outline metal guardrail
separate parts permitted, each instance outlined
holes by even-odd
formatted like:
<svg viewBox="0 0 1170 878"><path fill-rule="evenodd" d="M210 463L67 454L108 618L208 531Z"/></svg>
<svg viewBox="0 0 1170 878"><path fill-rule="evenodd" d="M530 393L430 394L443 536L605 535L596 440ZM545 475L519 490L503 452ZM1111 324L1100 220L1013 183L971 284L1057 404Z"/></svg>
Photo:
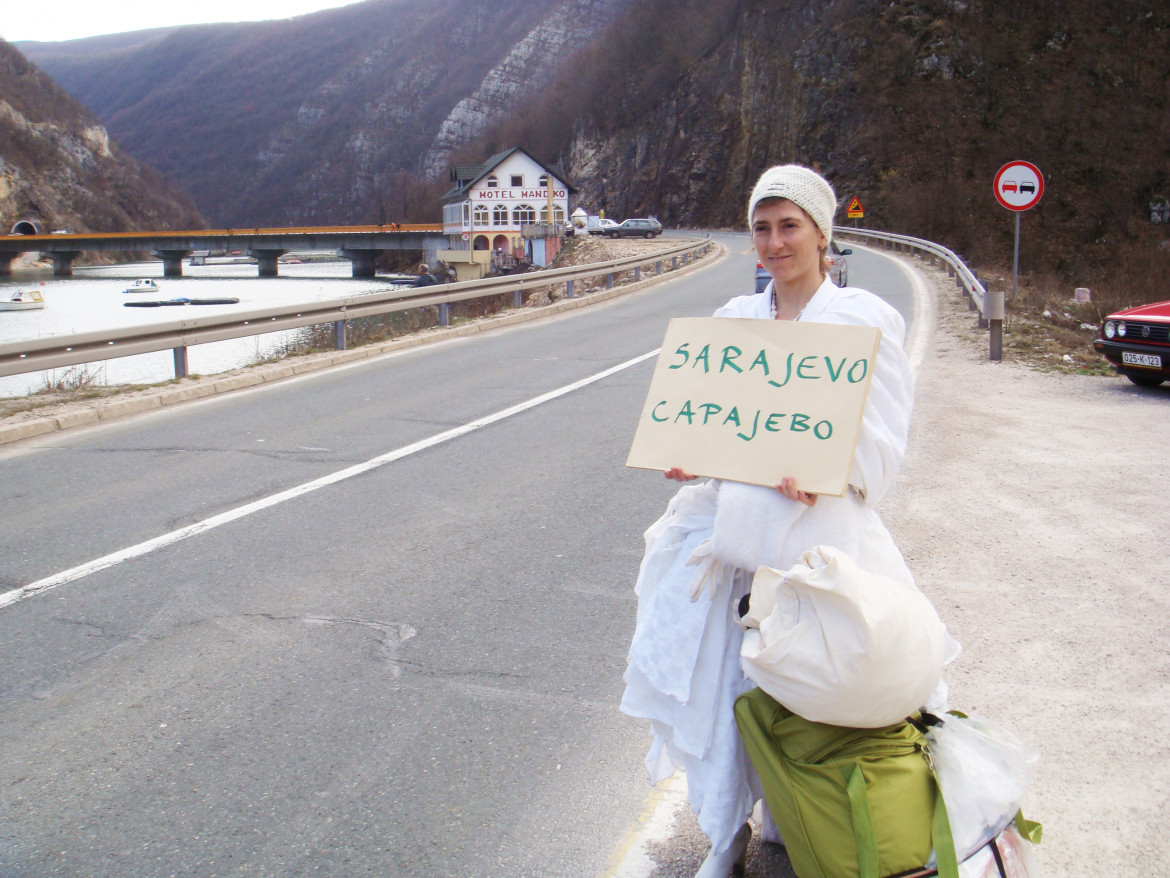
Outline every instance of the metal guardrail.
<svg viewBox="0 0 1170 878"><path fill-rule="evenodd" d="M989 329L989 355L992 360L1002 360L1002 327L1005 311L1004 293L1000 291L988 291L975 272L967 266L960 256L947 248L930 241L897 234L845 227L839 227L833 231L838 236L852 236L866 240L880 242L885 248L920 255L934 264L936 260L942 263L968 300L970 310L978 312L978 327Z"/></svg>
<svg viewBox="0 0 1170 878"><path fill-rule="evenodd" d="M176 377L186 377L188 346L328 323L335 324L338 349L345 349L345 320L412 309L439 306L441 325L448 325L450 304L513 291L517 308L522 304L524 292L565 282L568 297L573 298L575 282L605 276L607 289L613 286L615 275L633 269L637 281L644 266L655 264L660 275L668 258L676 268L681 257L684 265L712 246L709 237L697 242L693 241L658 251L606 262L426 287L415 290L400 288L297 305L290 305L131 327L0 344L0 377L171 349L174 353Z"/></svg>

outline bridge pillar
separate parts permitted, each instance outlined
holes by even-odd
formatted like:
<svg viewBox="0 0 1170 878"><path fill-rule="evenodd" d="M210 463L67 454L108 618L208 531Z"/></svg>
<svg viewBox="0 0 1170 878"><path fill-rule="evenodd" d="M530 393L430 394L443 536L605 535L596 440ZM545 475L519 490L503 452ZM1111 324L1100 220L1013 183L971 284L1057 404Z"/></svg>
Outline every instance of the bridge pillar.
<svg viewBox="0 0 1170 878"><path fill-rule="evenodd" d="M11 253L5 252L0 254L0 276L10 276L12 273L12 263L21 255L18 253Z"/></svg>
<svg viewBox="0 0 1170 878"><path fill-rule="evenodd" d="M279 257L288 252L288 249L253 249L248 252L258 261L258 277L278 277L278 272L277 266Z"/></svg>
<svg viewBox="0 0 1170 878"><path fill-rule="evenodd" d="M380 250L368 249L340 249L337 254L351 261L352 265L352 278L375 278L375 259L383 252Z"/></svg>
<svg viewBox="0 0 1170 878"><path fill-rule="evenodd" d="M165 277L182 277L182 259L189 255L192 251L184 249L185 250L156 250L153 255L163 260Z"/></svg>
<svg viewBox="0 0 1170 878"><path fill-rule="evenodd" d="M79 255L81 251L55 251L50 253L53 264L53 274L57 277L70 277L73 275L72 264L74 259Z"/></svg>

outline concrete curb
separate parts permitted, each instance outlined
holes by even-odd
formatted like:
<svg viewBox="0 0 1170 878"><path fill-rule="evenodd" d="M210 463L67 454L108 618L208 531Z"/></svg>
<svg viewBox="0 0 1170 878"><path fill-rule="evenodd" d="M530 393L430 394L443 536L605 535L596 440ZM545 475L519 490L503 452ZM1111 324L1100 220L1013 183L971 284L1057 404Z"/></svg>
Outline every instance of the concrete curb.
<svg viewBox="0 0 1170 878"><path fill-rule="evenodd" d="M134 415L215 395L248 388L423 345L507 327L605 302L690 273L719 261L728 254L723 244L711 240L711 253L669 272L569 299L563 299L539 308L512 309L497 317L485 317L456 326L422 331L415 335L341 351L322 352L275 363L248 367L241 373L200 378L185 384L148 390L134 395L117 396L88 403L81 403L60 414L0 425L0 445Z"/></svg>

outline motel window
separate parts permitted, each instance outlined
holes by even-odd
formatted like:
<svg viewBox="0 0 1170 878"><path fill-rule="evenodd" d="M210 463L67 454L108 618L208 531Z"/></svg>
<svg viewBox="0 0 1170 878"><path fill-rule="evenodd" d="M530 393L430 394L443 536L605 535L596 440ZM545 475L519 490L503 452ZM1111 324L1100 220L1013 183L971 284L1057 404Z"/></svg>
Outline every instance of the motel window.
<svg viewBox="0 0 1170 878"><path fill-rule="evenodd" d="M486 226L489 222L489 212L487 206L483 204L475 204L473 223L476 226Z"/></svg>
<svg viewBox="0 0 1170 878"><path fill-rule="evenodd" d="M515 188L522 188L524 184L523 181L523 175L511 175L511 186Z"/></svg>
<svg viewBox="0 0 1170 878"><path fill-rule="evenodd" d="M556 205L553 211L553 222L565 222L565 215L563 207ZM549 223L549 213L548 206L546 205L540 209L540 219L541 223Z"/></svg>
<svg viewBox="0 0 1170 878"><path fill-rule="evenodd" d="M538 188L547 188L549 184L549 179L547 174L540 176L538 183Z"/></svg>
<svg viewBox="0 0 1170 878"><path fill-rule="evenodd" d="M486 183L487 188L498 188L498 179L493 175L487 178Z"/></svg>
<svg viewBox="0 0 1170 878"><path fill-rule="evenodd" d="M520 226L528 224L535 224L536 220L536 213L533 207L526 205L520 205L514 209L513 214L514 224Z"/></svg>
<svg viewBox="0 0 1170 878"><path fill-rule="evenodd" d="M492 224L495 226L508 226L508 210L506 206L502 204L498 204L494 206L492 214Z"/></svg>

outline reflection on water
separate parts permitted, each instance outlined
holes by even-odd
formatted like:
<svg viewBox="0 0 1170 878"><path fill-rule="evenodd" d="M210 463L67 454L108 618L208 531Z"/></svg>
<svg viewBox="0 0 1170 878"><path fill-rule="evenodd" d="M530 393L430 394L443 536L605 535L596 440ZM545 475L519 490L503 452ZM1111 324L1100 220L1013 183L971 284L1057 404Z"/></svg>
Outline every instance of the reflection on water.
<svg viewBox="0 0 1170 878"><path fill-rule="evenodd" d="M47 307L39 310L0 312L0 343L167 322L183 317L206 316L247 309L312 302L344 296L381 291L392 287L386 278L356 279L351 276L351 262L342 260L281 264L279 278L258 278L256 265L224 261L198 266L183 265L183 278L163 278L161 262L76 268L73 278L54 278L49 271L15 273L12 277L0 279L0 298L8 298L16 289L40 289ZM187 351L190 374L214 374L244 365L284 349L299 331L295 330L193 346ZM173 355L169 350L111 360L89 366L89 371L100 371L99 384L152 383L173 378ZM20 396L58 379L65 369L0 378L0 396ZM124 307L125 300L160 300L178 298L238 298L240 304L149 308ZM159 286L158 292L129 294L122 292L137 278L153 278Z"/></svg>

